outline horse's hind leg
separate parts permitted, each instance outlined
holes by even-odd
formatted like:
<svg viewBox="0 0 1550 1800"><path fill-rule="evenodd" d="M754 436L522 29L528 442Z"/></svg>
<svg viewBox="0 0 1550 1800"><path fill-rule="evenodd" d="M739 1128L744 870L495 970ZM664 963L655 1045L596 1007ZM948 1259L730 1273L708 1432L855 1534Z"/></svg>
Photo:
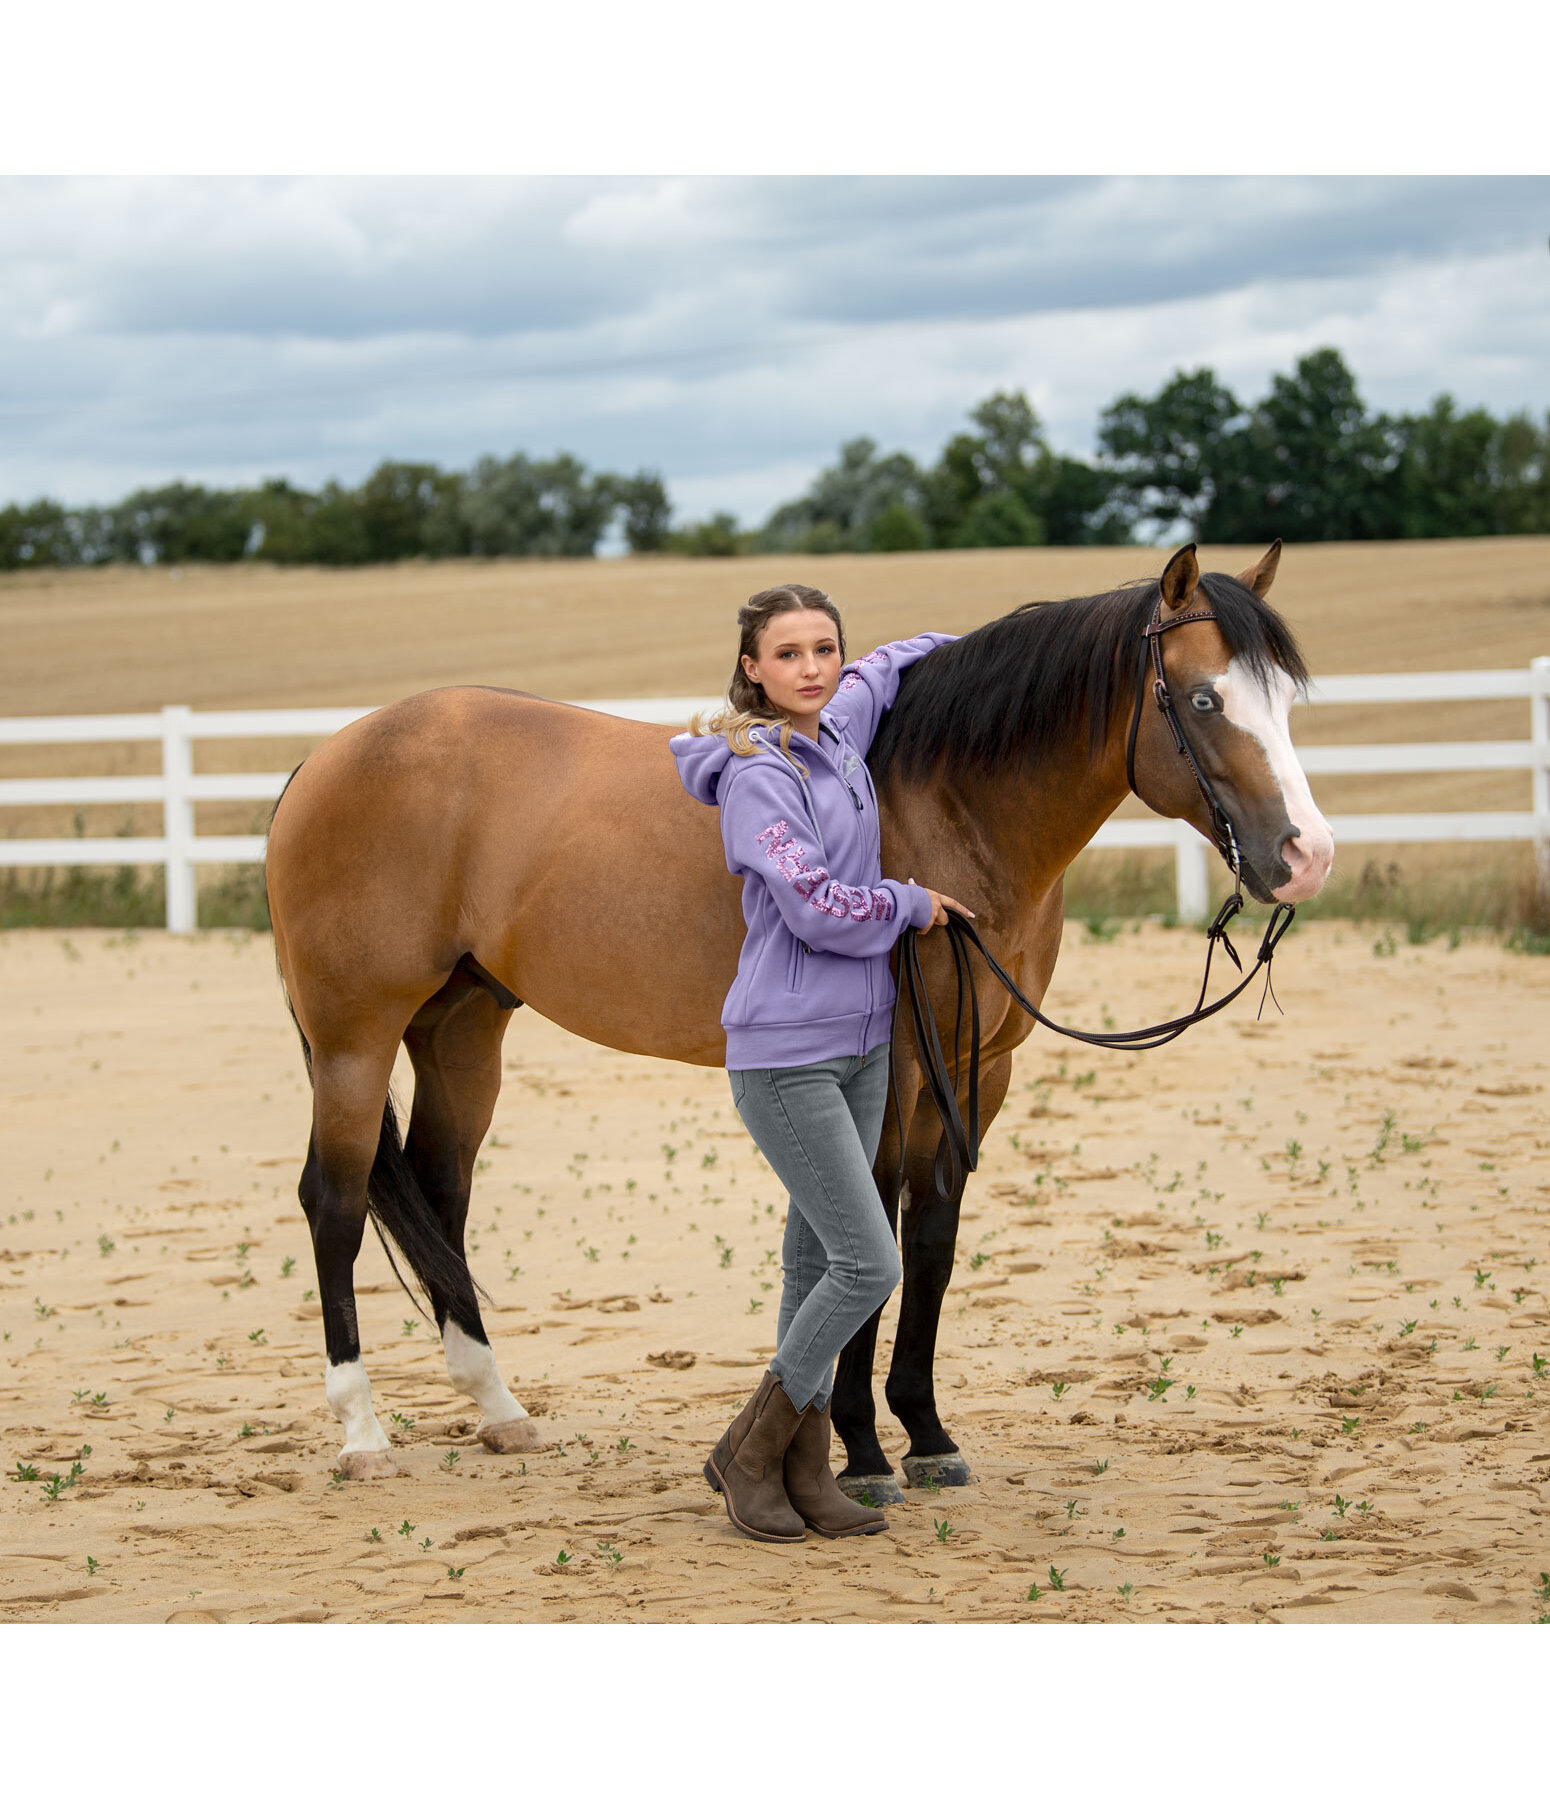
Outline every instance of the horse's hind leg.
<svg viewBox="0 0 1550 1800"><path fill-rule="evenodd" d="M368 1183L379 1148L395 1043L389 1042L376 1051L313 1057L313 1128L299 1193L312 1235L328 1360L324 1388L332 1412L346 1432L337 1466L346 1479L369 1479L398 1473L372 1405L369 1379L362 1363L352 1273L366 1224Z"/></svg>
<svg viewBox="0 0 1550 1800"><path fill-rule="evenodd" d="M415 1072L415 1090L405 1154L420 1189L431 1205L452 1248L461 1259L475 1160L491 1121L500 1085L501 1042L511 1014L461 966L444 987L420 1009L403 1037ZM480 1440L493 1453L532 1451L545 1447L545 1435L507 1388L499 1372L471 1287L457 1293L443 1292L433 1282L430 1291L452 1386L481 1407Z"/></svg>

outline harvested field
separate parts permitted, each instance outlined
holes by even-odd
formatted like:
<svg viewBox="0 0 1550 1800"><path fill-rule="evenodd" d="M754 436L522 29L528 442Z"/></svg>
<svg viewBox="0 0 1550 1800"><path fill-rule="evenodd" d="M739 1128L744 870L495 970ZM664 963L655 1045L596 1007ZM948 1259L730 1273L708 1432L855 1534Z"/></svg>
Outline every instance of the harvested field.
<svg viewBox="0 0 1550 1800"><path fill-rule="evenodd" d="M473 1266L495 1300L488 1324L512 1386L564 1443L524 1462L484 1454L429 1338L371 1243L359 1264L363 1337L383 1421L392 1415L407 1479L336 1489L308 1240L294 1194L308 1127L305 1081L265 938L25 932L0 935L5 1153L0 1202L0 1461L0 1619L1115 1620L1529 1620L1550 1609L1540 1590L1550 1497L1546 965L1482 942L1416 947L1327 923L1297 930L1276 966L1284 1020L1239 1009L1158 1056L1133 1059L1030 1040L968 1196L937 1366L945 1417L980 1477L971 1489L910 1494L881 1538L777 1548L736 1537L699 1474L701 1460L770 1352L782 1195L740 1130L723 1073L612 1054L520 1012L507 1036L505 1088L475 1182ZM1105 1002L1124 1024L1177 1009L1198 967L1199 936L1144 926L1106 942L1072 931L1050 997L1058 1016L1095 1022Z"/></svg>
<svg viewBox="0 0 1550 1800"><path fill-rule="evenodd" d="M6 713L141 711L181 702L197 708L377 704L435 685L482 682L568 699L717 693L732 663L735 608L748 594L777 580L805 579L835 594L853 651L927 628L963 632L1026 601L1089 593L1160 570L1161 553L1135 547L944 552L916 555L540 563L515 561L416 563L349 571L267 568L109 569L0 576L0 625L7 647ZM1298 631L1315 674L1520 666L1550 650L1550 540L1542 537L1360 545L1291 545L1272 596ZM1295 733L1305 743L1527 736L1527 709L1520 701L1429 706L1346 707L1298 711ZM1322 778L1316 789L1325 811L1523 808L1529 804L1526 773ZM155 774L160 766L156 745L0 749L0 774ZM200 746L196 767L202 772L292 767L309 745L273 741ZM89 807L86 833L159 830L159 808ZM16 836L69 834L70 809L6 809L0 830ZM200 831L250 830L255 808L212 804L199 808ZM1261 554L1264 547L1206 547L1202 566L1237 570Z"/></svg>

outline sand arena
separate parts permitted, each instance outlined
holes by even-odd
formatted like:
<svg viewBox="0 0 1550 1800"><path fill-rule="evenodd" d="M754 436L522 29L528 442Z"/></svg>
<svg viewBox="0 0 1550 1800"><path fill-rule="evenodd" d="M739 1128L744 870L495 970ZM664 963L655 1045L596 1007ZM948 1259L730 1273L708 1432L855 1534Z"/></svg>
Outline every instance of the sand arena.
<svg viewBox="0 0 1550 1800"><path fill-rule="evenodd" d="M1550 967L1481 938L1413 945L1382 925L1299 928L1276 963L1285 1018L1234 1014L1140 1060L1031 1039L968 1193L937 1363L944 1415L980 1478L971 1489L911 1493L882 1538L775 1548L736 1537L698 1467L772 1347L782 1195L741 1131L721 1072L624 1057L571 1038L524 1010L507 1034L505 1087L475 1181L471 1261L493 1299L488 1328L514 1391L563 1441L525 1464L483 1453L434 1342L369 1239L358 1270L364 1352L406 1479L337 1487L309 1244L294 1192L308 1133L306 1079L262 936L27 932L1 934L0 1414L0 1618L20 1619L1088 1619L1525 1620L1550 1609L1542 1578L1550 1394L1544 1014ZM740 596L778 574L822 581L846 604L854 649L930 625L960 630L1037 593L1087 592L1150 566L1135 550L825 560L811 566L428 567L345 575L134 572L0 581L0 604L29 711L382 700L440 680L492 679L559 695L710 691L723 676L719 628ZM1521 664L1544 646L1543 543L1291 549L1274 597L1302 632L1315 670ZM1048 1004L1073 1022L1135 1024L1179 1010L1198 972L1199 937L1146 924L1105 941L1071 927ZM1495 777L1391 778L1331 806L1506 805ZM1479 707L1451 735L1518 736L1522 719ZM91 629L104 653L88 668L57 656L64 629ZM1360 736L1350 713L1298 736ZM1407 735L1391 711L1365 735Z"/></svg>

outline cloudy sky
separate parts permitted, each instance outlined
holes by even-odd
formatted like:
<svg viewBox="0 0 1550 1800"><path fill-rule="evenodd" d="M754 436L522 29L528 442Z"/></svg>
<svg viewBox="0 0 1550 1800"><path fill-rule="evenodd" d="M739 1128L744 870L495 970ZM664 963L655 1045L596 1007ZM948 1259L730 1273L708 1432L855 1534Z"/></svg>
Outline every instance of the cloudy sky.
<svg viewBox="0 0 1550 1800"><path fill-rule="evenodd" d="M1374 406L1420 407L1441 389L1498 411L1550 408L1550 179L1539 177L208 179L0 180L0 500L111 501L136 486L178 477L226 486L282 473L304 484L359 479L383 456L464 465L483 452L571 450L596 467L661 470L682 515L729 508L750 524L797 491L845 438L862 433L929 458L976 400L996 388L1026 388L1060 448L1089 450L1099 408L1125 388L1154 389L1177 367L1207 364L1247 399L1310 347L1338 345Z"/></svg>

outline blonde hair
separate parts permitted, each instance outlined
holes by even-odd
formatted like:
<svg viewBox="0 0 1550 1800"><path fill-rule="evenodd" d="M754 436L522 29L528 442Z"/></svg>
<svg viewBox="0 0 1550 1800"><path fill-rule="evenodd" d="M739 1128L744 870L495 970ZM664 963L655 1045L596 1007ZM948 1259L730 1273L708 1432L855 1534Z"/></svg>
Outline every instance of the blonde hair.
<svg viewBox="0 0 1550 1800"><path fill-rule="evenodd" d="M749 756L765 748L750 735L757 725L777 724L780 753L805 777L801 764L789 755L789 746L794 727L790 717L768 700L762 684L750 680L742 664L744 655L757 660L759 641L767 625L779 614L810 610L821 611L833 622L842 664L845 659L845 638L840 613L826 592L794 582L755 593L738 611L740 634L739 652L722 707L706 716L696 713L688 723L691 735L725 735L735 755Z"/></svg>

